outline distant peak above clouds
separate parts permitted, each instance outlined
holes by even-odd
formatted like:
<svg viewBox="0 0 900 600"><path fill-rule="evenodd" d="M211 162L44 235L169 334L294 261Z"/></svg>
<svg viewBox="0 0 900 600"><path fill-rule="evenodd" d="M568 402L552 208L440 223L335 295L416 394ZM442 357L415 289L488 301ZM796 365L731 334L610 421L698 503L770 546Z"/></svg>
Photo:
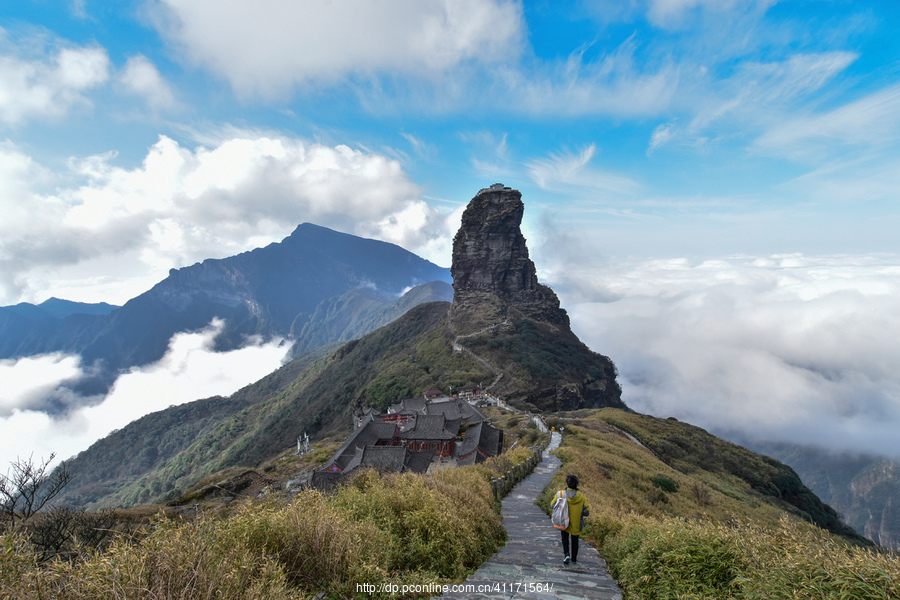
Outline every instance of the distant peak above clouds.
<svg viewBox="0 0 900 600"><path fill-rule="evenodd" d="M0 142L0 298L0 304L49 295L87 300L107 300L120 303L148 288L171 268L207 258L227 256L281 239L296 223L306 220L368 237L395 243L437 261L444 252L448 261L453 215L429 206L397 160L375 152L341 145L329 146L283 135L233 130L208 144L189 147L163 134L147 151L141 163L131 168L120 166L115 152L69 159L67 171L51 171L13 144ZM133 292L99 293L117 285Z"/></svg>

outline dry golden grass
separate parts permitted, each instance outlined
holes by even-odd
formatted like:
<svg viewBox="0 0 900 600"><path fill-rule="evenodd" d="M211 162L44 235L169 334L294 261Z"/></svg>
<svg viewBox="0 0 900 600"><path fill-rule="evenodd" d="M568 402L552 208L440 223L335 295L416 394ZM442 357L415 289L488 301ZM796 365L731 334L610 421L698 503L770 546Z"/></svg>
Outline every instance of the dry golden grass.
<svg viewBox="0 0 900 600"><path fill-rule="evenodd" d="M563 445L557 452L564 465L540 499L541 506L548 511L553 490L564 486L565 474L576 473L592 510L584 536L600 549L629 600L682 599L888 600L900 598L900 561L895 554L867 549L809 524L753 488L748 482L718 468L712 456L710 471L682 462L678 471L660 460L654 453L622 435L605 421L627 425L642 436L664 438L668 426L683 436L690 434L690 426L605 409L560 423L566 428ZM670 480L678 490L666 492L657 484Z"/></svg>
<svg viewBox="0 0 900 600"><path fill-rule="evenodd" d="M20 532L0 536L0 598L30 600L47 598L164 600L308 599L325 590L329 598L356 598L359 584L432 584L459 580L489 557L505 538L498 504L491 493L490 478L501 474L494 468L518 462L531 453L522 447L488 464L441 471L432 476L361 472L330 496L317 491L302 491L287 505L277 501L247 503L225 518L202 512L188 520L161 514L136 535L116 538L104 552L86 551L80 560L40 564L33 548ZM400 598L387 592L364 597Z"/></svg>

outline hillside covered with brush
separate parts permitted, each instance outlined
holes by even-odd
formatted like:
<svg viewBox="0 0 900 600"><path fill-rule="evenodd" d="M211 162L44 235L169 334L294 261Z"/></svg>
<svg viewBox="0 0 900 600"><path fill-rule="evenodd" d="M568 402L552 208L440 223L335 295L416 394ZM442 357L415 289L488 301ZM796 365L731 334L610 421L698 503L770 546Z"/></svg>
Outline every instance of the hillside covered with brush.
<svg viewBox="0 0 900 600"><path fill-rule="evenodd" d="M523 445L482 465L440 471L432 475L394 474L360 471L330 497L310 490L293 495L277 489L279 467L262 470L271 480L267 495L234 494L235 501L218 510L215 498L187 497L181 509L171 508L122 537L111 536L98 551L74 551L71 562L40 563L37 552L22 535L0 535L0 596L13 590L23 599L63 595L69 598L109 597L117 593L137 598L171 597L222 598L346 598L421 598L432 594L391 592L388 587L361 594L360 584L389 583L411 587L460 583L504 541L498 506L487 482L530 454ZM564 464L538 501L546 510L567 473L577 474L591 508L584 537L601 551L629 600L673 598L732 600L771 599L798 600L886 599L900 597L900 560L893 554L877 549L831 518L834 513L813 496L786 465L716 438L693 425L614 409L603 409L547 414L546 422L563 431L562 445L556 452ZM493 420L510 434L532 432L519 415L493 408ZM269 465L325 458L334 446L316 444L307 457L284 457Z"/></svg>
<svg viewBox="0 0 900 600"><path fill-rule="evenodd" d="M565 475L576 474L591 508L584 537L600 550L628 600L676 598L731 600L770 599L846 600L900 598L900 560L897 555L873 545L840 521L834 511L818 499L785 464L720 439L695 426L670 419L662 419L611 409L558 414L547 421L564 429L562 444L557 453L564 464L538 502L548 512L555 490L565 487Z"/></svg>

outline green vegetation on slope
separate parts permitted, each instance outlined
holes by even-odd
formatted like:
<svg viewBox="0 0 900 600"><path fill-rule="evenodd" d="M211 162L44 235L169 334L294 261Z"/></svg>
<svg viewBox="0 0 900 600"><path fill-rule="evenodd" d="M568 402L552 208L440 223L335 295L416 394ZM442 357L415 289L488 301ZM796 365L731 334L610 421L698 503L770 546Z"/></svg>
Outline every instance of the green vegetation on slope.
<svg viewBox="0 0 900 600"><path fill-rule="evenodd" d="M147 415L114 432L95 443L69 463L73 479L58 499L64 503L91 508L122 504L120 500L121 490L149 472L162 467L169 459L192 445L224 420L248 407L263 401L295 380L315 358L317 354L309 354L290 363L259 381L238 391L229 398L215 397L176 406ZM167 491L160 483L158 488L149 490L144 500Z"/></svg>
<svg viewBox="0 0 900 600"><path fill-rule="evenodd" d="M577 474L592 509L585 535L601 551L629 600L714 598L719 599L884 599L900 597L900 559L864 546L861 538L837 524L832 528L848 537L839 536L811 524L815 514L828 514L827 507L807 512L819 499L797 492L795 483L785 483L792 471L775 461L715 438L701 429L679 422L608 409L564 414L550 423L565 427L563 444L557 452L564 465L540 499L541 507L548 511L554 490L563 487L566 473ZM648 448L626 437L625 428ZM799 507L788 503L799 499Z"/></svg>
<svg viewBox="0 0 900 600"><path fill-rule="evenodd" d="M453 350L455 338L449 325L449 302L434 302L419 305L394 322L338 348L298 358L275 373L227 398L213 398L155 413L123 428L78 457L71 466L80 478L66 500L85 507L125 506L176 499L198 481L227 468L255 468L290 448L303 431L315 437L348 432L355 409L372 407L382 411L392 404L435 388L447 391L466 385L488 384L496 379L496 372L469 354ZM614 366L608 358L592 352L573 335L550 325L511 315L509 320L478 336L460 340L504 374L496 391L514 402L542 407L622 406Z"/></svg>
<svg viewBox="0 0 900 600"><path fill-rule="evenodd" d="M863 538L842 522L834 510L823 502L805 486L799 477L790 467L769 457L758 454L713 436L701 428L672 419L665 420L634 414L608 417L609 422L635 435L662 460L682 473L691 474L703 471L718 475L738 478L767 501L823 528L861 543L866 543Z"/></svg>
<svg viewBox="0 0 900 600"><path fill-rule="evenodd" d="M625 408L621 400L621 390L616 380L617 372L615 366L609 358L592 351L573 334L562 332L552 325L522 318L511 318L510 323L471 337L464 338L461 343L504 373L506 377L500 382L497 392L513 403L519 403L540 411L606 406Z"/></svg>
<svg viewBox="0 0 900 600"><path fill-rule="evenodd" d="M176 498L202 478L229 467L256 467L294 445L300 432L330 434L349 430L354 408L374 406L379 409L405 398L419 395L432 388L446 389L487 378L487 373L468 356L452 351L445 322L448 302L421 304L395 322L333 351L300 371L292 370L293 378L284 377L265 387L265 397L218 421L203 431L187 446L168 456L145 474L121 485L114 494L104 498L107 504L129 505Z"/></svg>

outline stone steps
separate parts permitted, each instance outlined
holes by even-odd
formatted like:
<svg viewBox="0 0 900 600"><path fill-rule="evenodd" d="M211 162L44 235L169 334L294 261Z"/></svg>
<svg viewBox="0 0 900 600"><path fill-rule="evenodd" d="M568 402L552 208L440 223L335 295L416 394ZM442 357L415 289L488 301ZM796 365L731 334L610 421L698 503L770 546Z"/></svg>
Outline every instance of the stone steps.
<svg viewBox="0 0 900 600"><path fill-rule="evenodd" d="M454 591L439 598L465 598L475 600L505 600L509 599L572 600L584 599L605 600L622 600L622 594L618 584L608 573L605 562L594 548L582 540L577 565L564 566L559 531L552 527L549 517L533 503L560 467L560 459L548 453L559 446L561 435L555 432L541 462L532 474L516 486L502 502L503 522L508 534L507 543Z"/></svg>

